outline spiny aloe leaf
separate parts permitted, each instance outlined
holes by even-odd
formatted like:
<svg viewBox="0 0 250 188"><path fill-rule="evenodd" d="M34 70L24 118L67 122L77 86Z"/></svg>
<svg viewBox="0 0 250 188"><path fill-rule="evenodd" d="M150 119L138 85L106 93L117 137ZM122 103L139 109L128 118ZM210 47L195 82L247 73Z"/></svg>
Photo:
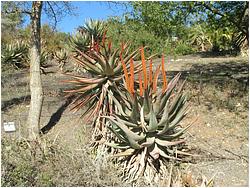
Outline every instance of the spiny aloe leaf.
<svg viewBox="0 0 250 188"><path fill-rule="evenodd" d="M112 143L106 142L104 144L110 147L112 147L118 149L127 149L130 147L126 144L116 143Z"/></svg>
<svg viewBox="0 0 250 188"><path fill-rule="evenodd" d="M94 57L93 58L97 60L98 64L100 64L100 66L101 66L103 71L106 71L107 64L104 57L99 54L98 53L94 51L94 52L90 54Z"/></svg>
<svg viewBox="0 0 250 188"><path fill-rule="evenodd" d="M138 54L138 49L136 49L136 50L131 53L131 54L126 56L124 59L124 63L127 65L128 64L130 59L132 58L133 60Z"/></svg>
<svg viewBox="0 0 250 188"><path fill-rule="evenodd" d="M129 52L131 45L129 42L125 42L127 43L124 45L124 51L126 49L125 53L124 54L126 57L129 53Z"/></svg>
<svg viewBox="0 0 250 188"><path fill-rule="evenodd" d="M147 58L147 60L148 60L152 59L158 55L158 53L156 53L152 55Z"/></svg>
<svg viewBox="0 0 250 188"><path fill-rule="evenodd" d="M88 103L91 103L89 102L93 99L96 99L96 95L97 97L101 92L100 91L95 94L91 95L88 96L88 97L76 104L77 103L76 102L75 100L73 104L75 104L71 109L73 111L75 109L76 109L75 112L79 110L80 108ZM79 101L78 99L77 101Z"/></svg>
<svg viewBox="0 0 250 188"><path fill-rule="evenodd" d="M134 99L134 103L132 105L132 111L130 116L130 120L131 119L133 123L137 123L137 121L139 118L139 108L137 99L137 95L135 93Z"/></svg>
<svg viewBox="0 0 250 188"><path fill-rule="evenodd" d="M133 154L135 150L136 149L133 149L129 148L131 149L127 149L124 151L113 155L112 157L120 157L129 156Z"/></svg>
<svg viewBox="0 0 250 188"><path fill-rule="evenodd" d="M157 126L162 126L162 123L166 121L167 119L168 121L169 115L169 111L168 113L169 105L169 100L168 100L164 108L164 109L161 119L159 123L160 125Z"/></svg>
<svg viewBox="0 0 250 188"><path fill-rule="evenodd" d="M134 128L138 127L138 125L128 121L124 120L122 120L126 118L121 119L120 116L121 118L121 116L117 114L118 115L114 115L114 116L117 120L122 122L129 127L134 127Z"/></svg>
<svg viewBox="0 0 250 188"><path fill-rule="evenodd" d="M174 88L174 87L171 88L166 90L166 92L165 92L163 97L159 99L161 100L159 110L158 109L157 113L161 113L166 104L167 101L171 95Z"/></svg>
<svg viewBox="0 0 250 188"><path fill-rule="evenodd" d="M171 141L162 140L157 138L155 140L156 143L164 147L168 146L172 146L180 144L185 142L185 140Z"/></svg>
<svg viewBox="0 0 250 188"><path fill-rule="evenodd" d="M116 49L113 53L109 59L109 61L108 61L111 67L114 69L114 66L116 61L115 61L117 53L118 53L119 49Z"/></svg>
<svg viewBox="0 0 250 188"><path fill-rule="evenodd" d="M144 92L143 107L144 113L146 116L149 112L150 114L150 106L152 106L152 103L149 98L149 90L147 87L146 90Z"/></svg>
<svg viewBox="0 0 250 188"><path fill-rule="evenodd" d="M120 141L126 142L125 138L123 137L126 135L122 134L122 132L114 128L116 125L117 124L115 124L112 122L111 121L111 126L107 126L108 128L109 129L115 134Z"/></svg>
<svg viewBox="0 0 250 188"><path fill-rule="evenodd" d="M62 80L62 82L66 82L73 83L75 82L73 81L87 84L93 84L103 82L107 80L107 77L101 78L95 79L97 78L87 78L79 76L77 76L69 74L65 74L65 75L70 76L78 80Z"/></svg>
<svg viewBox="0 0 250 188"><path fill-rule="evenodd" d="M83 52L79 51L81 50L76 49L76 51L82 55L82 57L83 57L87 60L92 64L94 65L96 61L92 58L87 55Z"/></svg>
<svg viewBox="0 0 250 188"><path fill-rule="evenodd" d="M175 77L174 75L174 78L170 81L168 85L167 90L172 88L176 86L177 82L178 82L181 75L180 71Z"/></svg>
<svg viewBox="0 0 250 188"><path fill-rule="evenodd" d="M188 128L192 126L194 122L191 123L187 126L178 132L171 135L165 135L163 136L162 134L162 138L165 139L174 139L180 137Z"/></svg>
<svg viewBox="0 0 250 188"><path fill-rule="evenodd" d="M186 97L184 96L182 96L179 100L177 104L173 109L173 110L169 118L171 122L172 121L173 121L179 113L182 109L183 111L183 108L186 102Z"/></svg>
<svg viewBox="0 0 250 188"><path fill-rule="evenodd" d="M189 110L187 107L183 109L175 118L170 124L167 130L166 131L166 132L171 130L177 126L180 121L184 118L185 118L186 114L187 116L187 111Z"/></svg>
<svg viewBox="0 0 250 188"><path fill-rule="evenodd" d="M121 104L120 103L113 95L108 89L108 92L109 96L110 96L117 107L119 112L122 116L128 116L124 111Z"/></svg>
<svg viewBox="0 0 250 188"><path fill-rule="evenodd" d="M138 50L135 50L135 51L130 54L131 55L126 56L123 60L124 63L126 68L130 68L127 66L129 65L129 61L131 58L134 59L138 53ZM114 73L116 74L121 72L123 68L122 69L122 65L120 62L117 67L114 68Z"/></svg>
<svg viewBox="0 0 250 188"><path fill-rule="evenodd" d="M153 132L157 130L158 128L158 124L156 116L153 110L153 106L151 104L150 113L149 126L147 127L148 131L149 132Z"/></svg>
<svg viewBox="0 0 250 188"><path fill-rule="evenodd" d="M95 107L94 104L96 102L92 101L94 102L90 103L88 109L84 110L86 111L80 116L83 117L88 114L89 114L89 112L93 111ZM89 118L86 118L86 122L88 119Z"/></svg>
<svg viewBox="0 0 250 188"><path fill-rule="evenodd" d="M196 156L196 157L201 155L196 155L185 152L178 150L173 151L177 154L189 156Z"/></svg>
<svg viewBox="0 0 250 188"><path fill-rule="evenodd" d="M181 159L176 157L172 157L166 154L166 152L171 154L174 155L174 152L171 150L167 148L169 147L163 147L159 145L159 148L161 149L159 149L161 153L159 154L162 156L166 158L176 160L181 161Z"/></svg>
<svg viewBox="0 0 250 188"><path fill-rule="evenodd" d="M82 60L78 59L80 58L74 57L73 57L76 61L76 62L80 64L84 67L90 68L88 69L92 71L96 74L100 74L102 71L99 67L86 61Z"/></svg>
<svg viewBox="0 0 250 188"><path fill-rule="evenodd" d="M152 145L152 143L153 145L155 141L155 137L147 137L146 140L146 142L142 143L141 146L144 147L148 147Z"/></svg>
<svg viewBox="0 0 250 188"><path fill-rule="evenodd" d="M144 117L143 108L141 108L140 113L140 123L143 129L143 130L147 130L146 125L146 121L145 123Z"/></svg>
<svg viewBox="0 0 250 188"><path fill-rule="evenodd" d="M136 139L134 139L130 136L127 135L127 138L130 144L133 149L141 149L141 146L134 140Z"/></svg>
<svg viewBox="0 0 250 188"><path fill-rule="evenodd" d="M100 85L98 84L91 84L93 85L88 85L88 86L77 89L65 90L64 92L68 93L73 92L81 92L93 89L98 87Z"/></svg>
<svg viewBox="0 0 250 188"><path fill-rule="evenodd" d="M112 122L123 131L125 132L123 133L126 133L128 139L131 138L131 140L140 141L144 139L146 137L143 135L138 135L136 134L126 127L127 126L122 123L117 121L116 121L114 117L110 116L102 116L108 119Z"/></svg>
<svg viewBox="0 0 250 188"><path fill-rule="evenodd" d="M174 111L179 101L180 103L182 100L182 94L180 93L178 94L177 94L173 100L173 101L170 107L169 112L171 114L173 114Z"/></svg>

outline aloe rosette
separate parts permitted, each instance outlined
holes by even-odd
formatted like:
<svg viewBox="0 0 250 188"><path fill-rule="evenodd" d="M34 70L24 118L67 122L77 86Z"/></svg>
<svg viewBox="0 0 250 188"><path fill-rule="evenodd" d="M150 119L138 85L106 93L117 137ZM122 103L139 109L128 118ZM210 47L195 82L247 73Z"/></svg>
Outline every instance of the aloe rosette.
<svg viewBox="0 0 250 188"><path fill-rule="evenodd" d="M63 81L71 84L72 88L64 91L69 94L67 95L75 97L71 104L71 109L75 112L81 109L85 109L82 116L86 117L86 121L92 120L94 127L95 127L94 136L101 134L101 135L106 134L103 132L105 125L105 119L100 118L100 115L105 115L114 113L115 107L112 99L107 93L112 93L115 99L123 103L123 99L120 95L120 93L123 93L126 88L123 83L124 77L123 67L130 68L130 61L135 58L138 54L138 50L130 51L130 45L127 43L121 45L121 48L114 49L111 42L107 40L106 36L104 35L101 43L94 42L95 45L87 50L82 50L76 47L75 50L78 54L78 56L74 55L70 57L80 66L84 68L88 74L77 74L79 75L65 74L73 79ZM141 69L141 64L134 66L134 71L137 72Z"/></svg>
<svg viewBox="0 0 250 188"><path fill-rule="evenodd" d="M139 175L143 174L146 169L150 167L157 169L157 166L162 162L170 159L175 160L182 160L178 157L181 155L190 155L178 149L185 141L182 136L185 132L193 123L191 123L184 128L180 127L180 123L187 114L189 109L186 96L183 92L184 83L178 85L181 74L177 74L168 84L164 67L164 58L162 58L162 64L158 66L154 74L152 70L152 61L150 62L149 69L149 73L147 75L146 64L142 47L141 52L142 55L143 79L141 74L139 74L139 90L134 90L132 80L128 79L130 87L127 91L127 95L122 95L126 105L122 105L119 101L115 99L113 93L109 93L118 109L118 113L108 116L104 116L109 120L107 126L116 137L116 139L110 142L106 142L105 144L111 147L118 149L118 153L113 156L116 157L122 157L123 161L125 161L125 173L128 180L135 180ZM160 67L162 68L163 80L162 90L157 92L157 80L160 73Z"/></svg>

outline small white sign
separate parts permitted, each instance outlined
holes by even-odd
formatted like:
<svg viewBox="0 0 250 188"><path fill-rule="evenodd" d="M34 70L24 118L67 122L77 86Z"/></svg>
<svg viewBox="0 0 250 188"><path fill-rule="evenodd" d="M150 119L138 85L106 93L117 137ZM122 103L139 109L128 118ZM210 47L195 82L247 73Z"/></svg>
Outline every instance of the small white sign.
<svg viewBox="0 0 250 188"><path fill-rule="evenodd" d="M16 131L15 124L14 122L6 122L4 123L3 124L5 133L6 132L12 132Z"/></svg>

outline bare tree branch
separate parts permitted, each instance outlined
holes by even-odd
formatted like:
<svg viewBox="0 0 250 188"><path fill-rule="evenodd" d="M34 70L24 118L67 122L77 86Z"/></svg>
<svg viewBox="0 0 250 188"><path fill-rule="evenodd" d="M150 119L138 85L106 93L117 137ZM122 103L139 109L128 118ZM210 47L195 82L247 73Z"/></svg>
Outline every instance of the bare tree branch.
<svg viewBox="0 0 250 188"><path fill-rule="evenodd" d="M55 30L57 25L57 17L55 12L50 2L48 0L47 3L48 4L53 16L54 21L53 30Z"/></svg>

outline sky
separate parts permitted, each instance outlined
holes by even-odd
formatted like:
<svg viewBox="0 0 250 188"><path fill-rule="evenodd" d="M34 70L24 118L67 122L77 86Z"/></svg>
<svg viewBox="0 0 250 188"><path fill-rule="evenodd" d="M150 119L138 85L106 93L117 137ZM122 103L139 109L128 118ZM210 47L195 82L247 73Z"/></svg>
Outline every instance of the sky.
<svg viewBox="0 0 250 188"><path fill-rule="evenodd" d="M73 6L77 7L76 12L77 16L67 16L62 19L57 25L57 30L60 31L68 33L74 33L75 30L78 26L83 25L85 20L90 18L95 19L99 19L104 20L111 16L122 16L126 9L120 6L116 6L112 5L110 8L108 2L102 2L92 1L94 2L86 1L74 1L76 2L72 2ZM47 18L44 14L42 17L42 24L48 23L51 18Z"/></svg>

